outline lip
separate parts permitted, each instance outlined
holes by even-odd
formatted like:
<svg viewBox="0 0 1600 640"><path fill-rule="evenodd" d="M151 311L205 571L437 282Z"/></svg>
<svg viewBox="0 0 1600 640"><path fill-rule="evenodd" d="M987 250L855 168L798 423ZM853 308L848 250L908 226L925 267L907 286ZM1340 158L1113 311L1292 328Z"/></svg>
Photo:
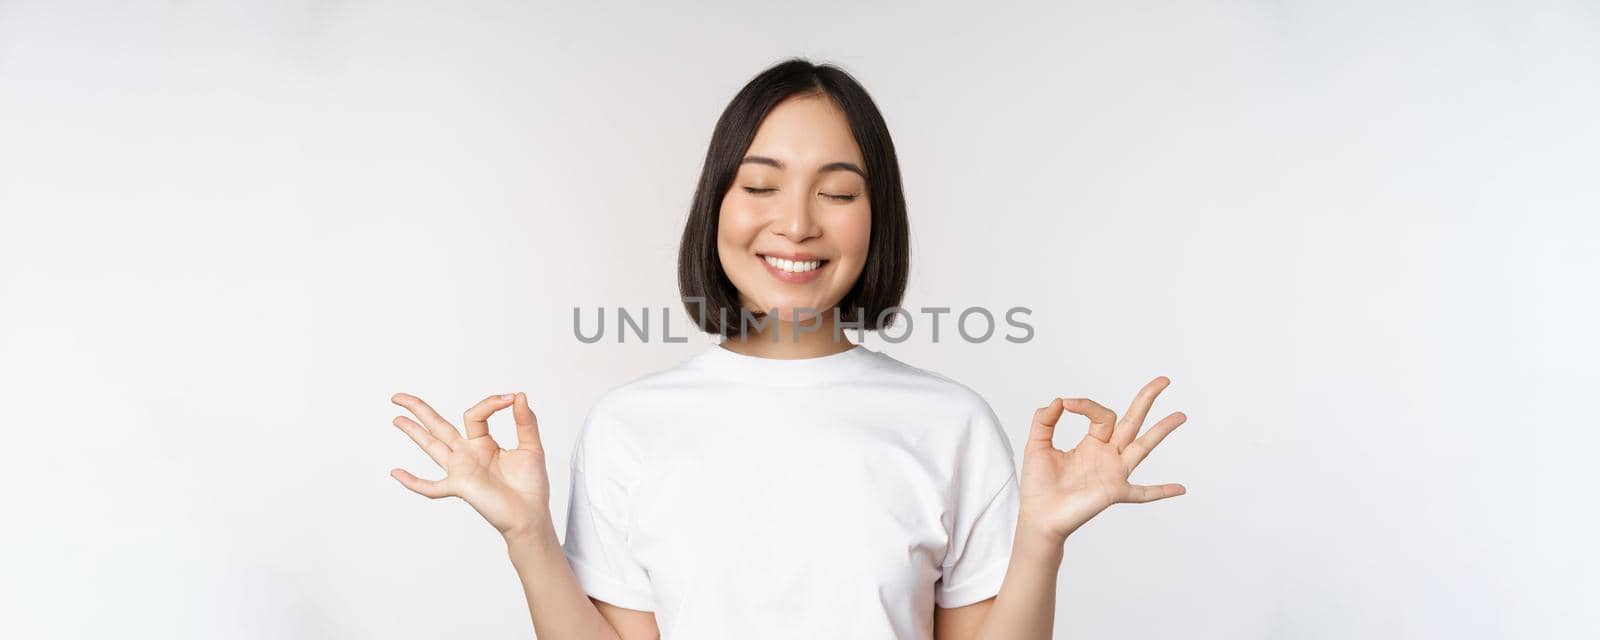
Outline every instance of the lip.
<svg viewBox="0 0 1600 640"><path fill-rule="evenodd" d="M763 256L767 256L795 261L802 261L823 260L818 256L807 253L785 253L763 252L757 252L758 257Z"/></svg>
<svg viewBox="0 0 1600 640"><path fill-rule="evenodd" d="M831 260L823 259L807 254L779 254L768 253L755 255L759 263L774 277L783 282L793 284L803 284L814 280L819 277L821 273L831 265ZM767 256L792 260L822 260L822 264L815 269L801 273L791 273L778 268L769 263L763 256Z"/></svg>

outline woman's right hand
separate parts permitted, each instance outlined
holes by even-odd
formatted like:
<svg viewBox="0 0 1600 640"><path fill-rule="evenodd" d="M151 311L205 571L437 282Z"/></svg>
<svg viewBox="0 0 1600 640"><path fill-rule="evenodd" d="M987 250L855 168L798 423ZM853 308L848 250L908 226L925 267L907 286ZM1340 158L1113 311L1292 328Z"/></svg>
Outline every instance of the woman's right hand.
<svg viewBox="0 0 1600 640"><path fill-rule="evenodd" d="M435 462L446 470L446 476L438 481L421 479L400 468L393 469L390 474L407 488L429 498L458 497L463 499L508 539L553 528L549 511L549 488L544 451L540 442L536 418L527 403L525 394L519 393L487 397L465 412L466 437L422 400L409 394L397 393L390 400L409 410L421 423L404 416L397 416L392 423L402 430ZM518 443L515 449L501 449L489 434L488 417L509 405L513 408Z"/></svg>

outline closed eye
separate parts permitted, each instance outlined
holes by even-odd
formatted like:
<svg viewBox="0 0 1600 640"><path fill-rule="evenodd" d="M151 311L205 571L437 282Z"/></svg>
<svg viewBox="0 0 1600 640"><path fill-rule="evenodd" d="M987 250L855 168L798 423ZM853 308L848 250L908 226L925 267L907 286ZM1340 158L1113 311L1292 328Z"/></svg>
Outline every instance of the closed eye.
<svg viewBox="0 0 1600 640"><path fill-rule="evenodd" d="M859 196L855 194L838 194L818 193L822 196L840 202L852 202ZM777 188L761 188L745 186L743 190L753 195L764 195L777 191Z"/></svg>

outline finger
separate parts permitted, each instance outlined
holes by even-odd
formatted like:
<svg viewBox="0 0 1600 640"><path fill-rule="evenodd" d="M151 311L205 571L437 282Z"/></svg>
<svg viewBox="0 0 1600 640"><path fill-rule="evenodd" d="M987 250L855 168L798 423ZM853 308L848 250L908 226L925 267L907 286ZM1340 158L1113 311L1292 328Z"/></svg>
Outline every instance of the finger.
<svg viewBox="0 0 1600 640"><path fill-rule="evenodd" d="M1181 412L1174 412L1153 426L1141 436L1122 451L1122 457L1130 470L1143 461L1153 449L1170 433L1186 421L1186 415Z"/></svg>
<svg viewBox="0 0 1600 640"><path fill-rule="evenodd" d="M1185 494L1186 490L1181 484L1170 483L1159 485L1132 485L1126 496L1120 501L1131 503L1146 503Z"/></svg>
<svg viewBox="0 0 1600 640"><path fill-rule="evenodd" d="M1064 410L1062 398L1054 398L1049 404L1035 411L1025 450L1040 448L1053 448L1053 436L1056 425Z"/></svg>
<svg viewBox="0 0 1600 640"><path fill-rule="evenodd" d="M432 435L440 440L453 450L459 447L464 441L455 427L441 416L430 406L419 398L405 393L398 393L391 397L392 402L409 410L416 416Z"/></svg>
<svg viewBox="0 0 1600 640"><path fill-rule="evenodd" d="M490 415L511 405L513 396L510 394L490 395L467 410L464 414L464 423L468 439L489 436L488 419Z"/></svg>
<svg viewBox="0 0 1600 640"><path fill-rule="evenodd" d="M403 416L397 416L392 423L404 432L436 463L442 467L446 467L450 452L450 448L427 432L421 425Z"/></svg>
<svg viewBox="0 0 1600 640"><path fill-rule="evenodd" d="M1065 410L1088 417L1091 421L1089 435L1103 442L1109 442L1116 420L1116 414L1104 406L1086 398L1065 399Z"/></svg>
<svg viewBox="0 0 1600 640"><path fill-rule="evenodd" d="M1122 449L1135 439L1139 432L1150 408L1157 397L1170 383L1170 379L1163 376L1159 376L1144 386L1136 396L1122 420L1118 425L1112 438L1111 443Z"/></svg>
<svg viewBox="0 0 1600 640"><path fill-rule="evenodd" d="M391 471L391 475L407 488L414 492L427 497L435 499L452 495L443 481L437 481L422 479L417 477L402 469L396 468Z"/></svg>
<svg viewBox="0 0 1600 640"><path fill-rule="evenodd" d="M542 451L542 446L539 433L536 416L529 406L524 392L517 392L513 405L513 414L517 431L517 448L530 451Z"/></svg>

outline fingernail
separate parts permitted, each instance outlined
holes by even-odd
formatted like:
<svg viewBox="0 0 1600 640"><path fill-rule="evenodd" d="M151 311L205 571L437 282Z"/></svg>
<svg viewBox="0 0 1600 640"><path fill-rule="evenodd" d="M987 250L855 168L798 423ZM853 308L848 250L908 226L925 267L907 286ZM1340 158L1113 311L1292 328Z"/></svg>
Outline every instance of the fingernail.
<svg viewBox="0 0 1600 640"><path fill-rule="evenodd" d="M512 394L503 394L498 397L502 400L512 400L515 396Z"/></svg>

